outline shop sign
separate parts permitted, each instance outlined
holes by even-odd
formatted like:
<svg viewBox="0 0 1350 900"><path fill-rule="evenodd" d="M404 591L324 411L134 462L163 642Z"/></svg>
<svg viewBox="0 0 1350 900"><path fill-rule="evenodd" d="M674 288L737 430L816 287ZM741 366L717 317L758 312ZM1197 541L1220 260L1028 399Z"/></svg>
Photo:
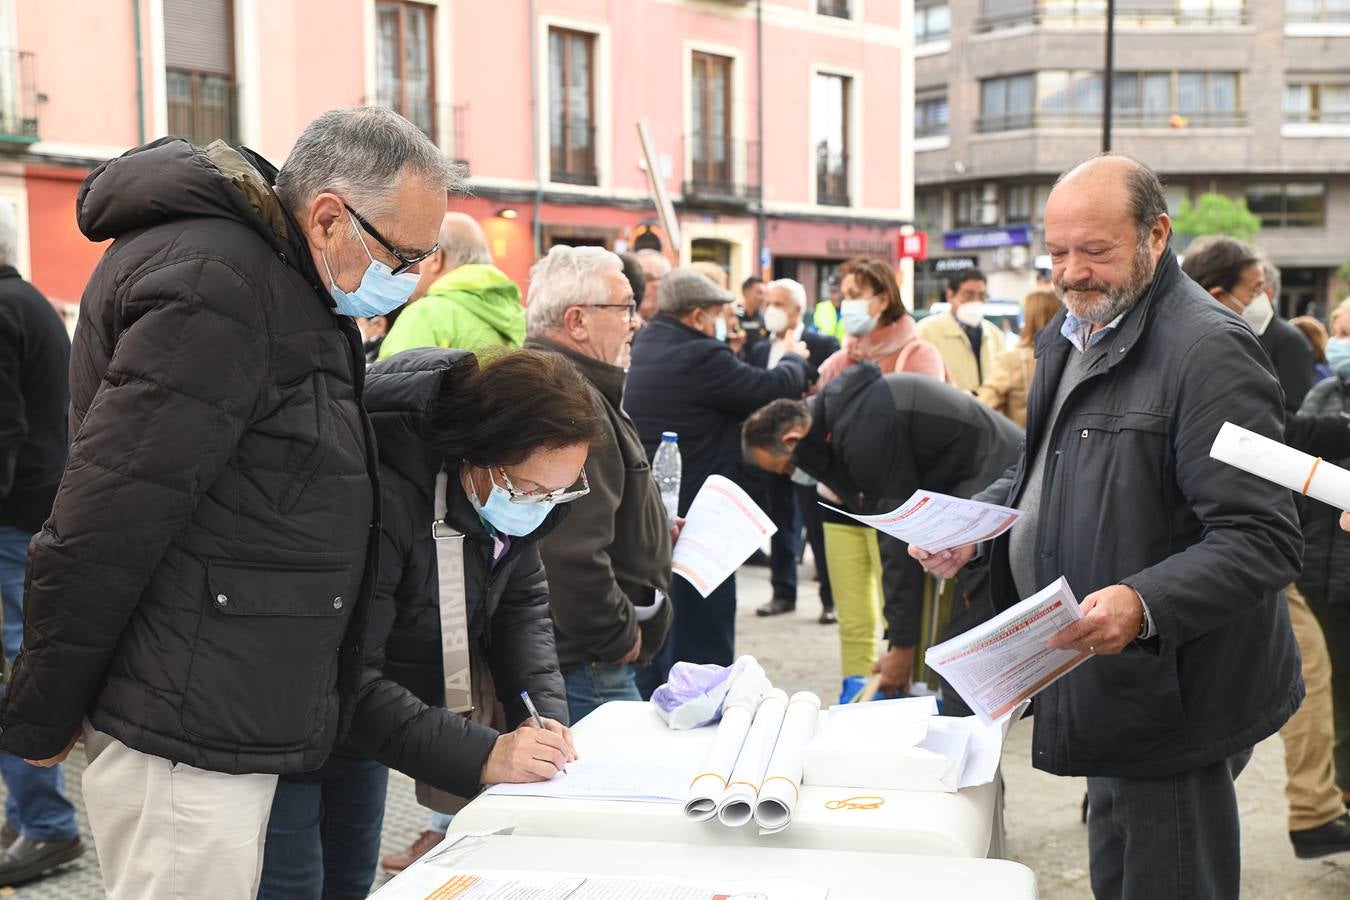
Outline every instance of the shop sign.
<svg viewBox="0 0 1350 900"><path fill-rule="evenodd" d="M1002 228L983 228L948 232L944 233L944 248L948 250L968 250L1030 245L1032 241L1032 231L1030 226L1011 226Z"/></svg>
<svg viewBox="0 0 1350 900"><path fill-rule="evenodd" d="M898 255L900 259L926 260L928 252L928 236L926 232L917 232L910 234L904 234L899 237L898 244Z"/></svg>

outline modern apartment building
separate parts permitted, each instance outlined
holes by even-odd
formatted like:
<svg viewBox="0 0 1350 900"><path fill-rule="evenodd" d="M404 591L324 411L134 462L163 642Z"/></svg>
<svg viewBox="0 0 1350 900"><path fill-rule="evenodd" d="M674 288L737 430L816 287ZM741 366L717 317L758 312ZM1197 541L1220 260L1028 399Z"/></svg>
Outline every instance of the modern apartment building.
<svg viewBox="0 0 1350 900"><path fill-rule="evenodd" d="M1345 0L1123 0L1116 4L1113 148L1143 160L1165 177L1171 206L1211 190L1242 198L1263 223L1256 241L1284 271L1284 311L1324 310L1335 291L1334 272L1350 255L1350 3ZM938 297L941 270L972 261L990 271L994 295L1016 298L1033 285L1042 239L1038 218L1055 175L1101 149L1105 0L916 0L916 221L930 236L930 261L919 266L916 301L921 305Z"/></svg>
<svg viewBox="0 0 1350 900"><path fill-rule="evenodd" d="M74 200L89 169L137 144L173 133L202 144L219 137L250 146L279 164L306 121L331 106L376 102L400 110L467 168L469 193L450 202L483 222L499 265L522 282L538 253L557 243L662 248L681 261L714 260L737 282L769 263L773 274L797 276L816 294L836 263L861 251L894 257L901 226L912 215L912 33L909 0L149 0L9 0L0 6L0 194L15 201L25 228L22 267L51 298L76 301L101 250L83 239L74 223ZM638 121L648 122L659 179L671 196L681 232L677 243L659 225L637 132Z"/></svg>

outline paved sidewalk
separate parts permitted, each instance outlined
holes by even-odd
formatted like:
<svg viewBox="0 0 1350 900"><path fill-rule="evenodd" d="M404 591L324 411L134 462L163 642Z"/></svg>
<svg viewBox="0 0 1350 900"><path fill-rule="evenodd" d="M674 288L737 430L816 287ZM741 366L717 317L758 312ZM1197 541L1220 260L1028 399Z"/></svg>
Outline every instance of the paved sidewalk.
<svg viewBox="0 0 1350 900"><path fill-rule="evenodd" d="M1077 900L1091 895L1087 874L1086 830L1079 820L1084 781L1046 775L1030 768L1030 721L1013 732L1005 759L1007 786L1007 819L1010 853L1037 873L1042 900ZM1242 813L1244 858L1243 896L1260 900L1344 900L1350 896L1350 853L1317 861L1296 860L1288 843L1285 819L1283 749L1277 737L1262 743L1237 784ZM837 629L817 624L818 610L809 562L803 569L802 596L797 613L769 619L756 619L753 609L770 599L767 568L745 568L739 576L738 651L757 655L776 684L788 690L814 690L830 703L839 691ZM77 749L67 770L68 783L77 806L88 849L83 859L41 882L16 889L0 888L0 896L37 900L92 900L104 897L77 787L84 754ZM403 848L425 826L427 813L414 803L412 782L396 773L391 779L384 828L384 853Z"/></svg>

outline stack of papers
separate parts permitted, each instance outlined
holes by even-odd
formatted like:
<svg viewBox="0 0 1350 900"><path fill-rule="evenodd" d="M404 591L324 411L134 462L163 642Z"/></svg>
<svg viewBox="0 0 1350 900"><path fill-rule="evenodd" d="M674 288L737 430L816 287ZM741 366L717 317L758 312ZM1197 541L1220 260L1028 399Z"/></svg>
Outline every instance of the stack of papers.
<svg viewBox="0 0 1350 900"><path fill-rule="evenodd" d="M983 722L989 725L1008 716L1020 705L1088 659L1090 655L1071 650L1050 650L1045 644L1055 634L1082 619L1083 614L1064 577L996 617L950 640L926 650L925 662L945 678Z"/></svg>
<svg viewBox="0 0 1350 900"><path fill-rule="evenodd" d="M718 802L717 813L719 821L728 826L739 827L748 823L753 816L754 806L779 734L789 699L783 690L771 689L761 700L750 729L745 738L729 780Z"/></svg>
<svg viewBox="0 0 1350 900"><path fill-rule="evenodd" d="M730 681L722 711L722 719L712 743L696 773L687 785L684 812L690 818L700 822L717 816L719 803L732 775L761 700L771 687L760 666L750 658L752 665L747 665Z"/></svg>
<svg viewBox="0 0 1350 900"><path fill-rule="evenodd" d="M628 878L555 872L527 872L469 868L450 869L433 863L413 867L393 880L375 895L380 900L537 900L718 900L732 898L754 898L758 900L825 900L829 890L822 886L776 879L754 882L727 882L711 883L655 878Z"/></svg>
<svg viewBox="0 0 1350 900"><path fill-rule="evenodd" d="M525 796L575 799L662 802L681 802L686 798L693 773L689 767L640 762L598 761L575 761L568 764L567 770L544 782L499 784L487 788L486 793L507 796Z"/></svg>
<svg viewBox="0 0 1350 900"><path fill-rule="evenodd" d="M989 726L976 717L954 718L938 716L934 698L923 697L832 707L804 753L804 783L809 785L869 789L950 792L989 783L995 778L1007 730L1021 713Z"/></svg>

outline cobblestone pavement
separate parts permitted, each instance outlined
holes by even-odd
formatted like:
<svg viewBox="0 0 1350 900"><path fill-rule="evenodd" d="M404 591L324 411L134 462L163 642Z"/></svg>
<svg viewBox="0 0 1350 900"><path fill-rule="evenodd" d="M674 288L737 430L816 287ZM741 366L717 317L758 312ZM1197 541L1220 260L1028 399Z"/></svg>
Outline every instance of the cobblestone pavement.
<svg viewBox="0 0 1350 900"><path fill-rule="evenodd" d="M1082 779L1057 778L1030 768L1030 722L1013 731L1005 758L1009 846L1012 856L1037 872L1042 900L1074 900L1090 896L1087 868L1086 830L1079 820L1084 787ZM1263 900L1343 900L1350 895L1350 853L1313 862L1297 860L1289 847L1285 819L1283 749L1277 737L1258 745L1252 761L1237 784L1243 824L1243 896ZM809 561L803 568L802 592L797 613L769 619L756 619L753 608L769 600L768 571L762 568L744 568L739 576L738 651L757 655L776 684L787 690L813 690L828 700L837 697L839 688L837 630L816 623L819 611ZM76 803L88 850L82 859L41 882L18 888L0 888L0 897L71 900L103 897L78 787L84 754L77 749L67 770L67 781ZM427 813L414 802L412 782L396 774L391 779L383 834L384 853L403 848L425 826Z"/></svg>

